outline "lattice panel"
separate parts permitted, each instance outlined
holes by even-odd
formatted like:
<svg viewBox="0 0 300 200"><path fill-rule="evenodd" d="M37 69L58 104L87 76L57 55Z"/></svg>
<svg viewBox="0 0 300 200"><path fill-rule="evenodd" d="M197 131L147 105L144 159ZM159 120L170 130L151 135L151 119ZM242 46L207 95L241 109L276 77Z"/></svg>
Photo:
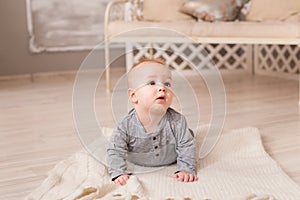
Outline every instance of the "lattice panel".
<svg viewBox="0 0 300 200"><path fill-rule="evenodd" d="M235 70L235 69L250 70L252 65L251 60L251 46L234 44L202 44L180 43L126 43L126 50L127 69L144 58L158 58L162 59L172 68L178 70L190 69L196 67L201 70L205 69L209 69L215 66L220 69Z"/></svg>
<svg viewBox="0 0 300 200"><path fill-rule="evenodd" d="M262 74L272 75L297 79L299 78L300 70L300 47L296 45L256 45L255 48L257 53L255 59L255 72Z"/></svg>

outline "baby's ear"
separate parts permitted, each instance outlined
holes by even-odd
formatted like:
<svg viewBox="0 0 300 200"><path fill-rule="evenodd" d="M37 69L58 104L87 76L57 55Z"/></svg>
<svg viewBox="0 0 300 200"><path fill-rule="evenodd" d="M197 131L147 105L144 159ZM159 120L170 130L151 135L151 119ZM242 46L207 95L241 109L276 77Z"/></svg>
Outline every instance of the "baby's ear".
<svg viewBox="0 0 300 200"><path fill-rule="evenodd" d="M133 89L129 88L128 91L128 96L131 102L135 104L139 101L137 99L135 93Z"/></svg>

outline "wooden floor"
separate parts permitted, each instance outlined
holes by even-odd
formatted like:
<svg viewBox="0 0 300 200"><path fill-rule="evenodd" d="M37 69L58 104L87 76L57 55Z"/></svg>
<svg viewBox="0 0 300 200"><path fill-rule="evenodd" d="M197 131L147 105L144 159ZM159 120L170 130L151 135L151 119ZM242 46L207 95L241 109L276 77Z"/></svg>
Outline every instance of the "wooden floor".
<svg viewBox="0 0 300 200"><path fill-rule="evenodd" d="M41 184L46 177L49 170L53 168L55 164L83 148L77 133L72 110L72 94L74 82L74 73L60 75L34 76L34 83L28 78L12 78L5 80L0 80L0 193L0 199L6 200L17 199L23 199L28 193ZM224 82L227 100L226 111L226 116L224 128L228 130L242 127L253 126L257 127L262 135L263 143L267 151L294 181L300 184L300 117L298 103L298 81L241 73L227 72L222 75ZM119 83L113 96L105 94L104 80L101 79L97 90L95 107L100 126L114 127L114 117L119 115L127 109L126 86L118 82L124 73L124 68L113 69L113 84ZM204 81L194 73L186 73L185 77L189 80L195 94L200 111L200 124L208 124L212 115L212 108L210 96ZM194 106L187 100L182 100L178 97L174 105L184 110L190 124L195 125L198 121ZM114 109L111 109L111 101Z"/></svg>

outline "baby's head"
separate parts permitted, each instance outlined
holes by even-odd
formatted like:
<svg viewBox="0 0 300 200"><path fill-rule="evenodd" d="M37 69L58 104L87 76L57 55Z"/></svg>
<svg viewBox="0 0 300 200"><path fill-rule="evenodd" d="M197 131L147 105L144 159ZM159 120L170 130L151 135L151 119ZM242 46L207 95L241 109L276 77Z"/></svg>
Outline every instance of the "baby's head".
<svg viewBox="0 0 300 200"><path fill-rule="evenodd" d="M172 89L171 91L172 81L171 72L164 62L157 60L152 59L150 60L144 60L133 66L127 75L128 77L128 87L129 85L128 94L131 101L134 105L136 109L141 109L145 111L150 111L151 108L161 107L165 112L172 103L173 95Z"/></svg>

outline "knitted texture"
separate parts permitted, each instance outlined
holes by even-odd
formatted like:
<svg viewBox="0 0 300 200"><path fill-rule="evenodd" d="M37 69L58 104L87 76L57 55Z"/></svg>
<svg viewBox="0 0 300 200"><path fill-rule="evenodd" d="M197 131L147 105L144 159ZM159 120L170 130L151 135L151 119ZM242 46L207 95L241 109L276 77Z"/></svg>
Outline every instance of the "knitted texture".
<svg viewBox="0 0 300 200"><path fill-rule="evenodd" d="M67 159L57 164L54 169L50 171L48 176L44 182L30 194L26 198L26 200L94 200L100 199L115 200L151 199L156 200L162 199L177 200L245 200L298 200L300 197L300 187L287 176L277 164L265 151L262 144L259 132L256 128L244 128L225 132L221 136L213 151L205 158L197 160L197 173L199 180L196 182L188 183L180 182L171 177L172 173L176 170L176 165L166 167L151 172L132 175L125 186L117 186L111 182L106 166L98 162L89 154L84 151L79 152ZM202 127L202 131L196 134L196 141L198 150L203 140L203 136L207 129ZM108 135L112 129L105 129Z"/></svg>

